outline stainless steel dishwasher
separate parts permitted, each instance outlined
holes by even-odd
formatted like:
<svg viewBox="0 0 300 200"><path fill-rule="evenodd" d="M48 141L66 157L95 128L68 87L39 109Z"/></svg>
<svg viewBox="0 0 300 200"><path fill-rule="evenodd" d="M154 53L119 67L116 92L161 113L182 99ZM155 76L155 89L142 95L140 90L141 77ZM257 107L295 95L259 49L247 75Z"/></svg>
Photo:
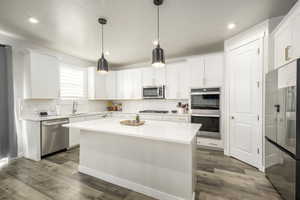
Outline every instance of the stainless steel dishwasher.
<svg viewBox="0 0 300 200"><path fill-rule="evenodd" d="M69 146L69 129L62 126L69 123L69 119L58 119L56 120L43 121L41 125L41 155L43 156L60 151L61 150L67 149Z"/></svg>

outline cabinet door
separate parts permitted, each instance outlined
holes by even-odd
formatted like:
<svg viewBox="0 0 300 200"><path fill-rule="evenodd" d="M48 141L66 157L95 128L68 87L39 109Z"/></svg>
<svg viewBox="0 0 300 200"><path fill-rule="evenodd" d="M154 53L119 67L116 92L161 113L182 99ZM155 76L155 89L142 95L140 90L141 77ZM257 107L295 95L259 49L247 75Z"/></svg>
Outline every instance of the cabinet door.
<svg viewBox="0 0 300 200"><path fill-rule="evenodd" d="M224 61L223 54L215 54L213 55L209 55L205 56L204 61L205 65L204 72L204 86L207 87L221 87L223 84L223 71Z"/></svg>
<svg viewBox="0 0 300 200"><path fill-rule="evenodd" d="M173 64L170 64L166 66L166 98L169 99L188 99L189 94L190 78L190 68L187 63L177 63Z"/></svg>
<svg viewBox="0 0 300 200"><path fill-rule="evenodd" d="M178 99L179 94L178 85L179 87L179 82L178 80L179 76L178 69L178 65L174 64L170 65L167 65L166 68L166 98L169 99Z"/></svg>
<svg viewBox="0 0 300 200"><path fill-rule="evenodd" d="M298 12L294 17L292 20L292 52L292 57L295 58L300 58L300 11L298 11Z"/></svg>
<svg viewBox="0 0 300 200"><path fill-rule="evenodd" d="M59 98L59 76L60 78L59 71L59 62L57 58L51 56L39 54L37 53L31 52L30 55L30 60L29 64L31 83L30 85L31 95L29 98L52 99Z"/></svg>
<svg viewBox="0 0 300 200"><path fill-rule="evenodd" d="M190 68L187 62L183 62L185 63L179 63L177 68L179 76L179 87L178 85L179 90L179 94L178 98L181 99L189 99L191 80Z"/></svg>
<svg viewBox="0 0 300 200"><path fill-rule="evenodd" d="M110 71L106 76L106 81L105 86L106 84L106 90L107 98L110 99L115 99L116 97L116 72L112 71Z"/></svg>
<svg viewBox="0 0 300 200"><path fill-rule="evenodd" d="M291 55L292 41L292 33L290 24L286 24L286 25L282 27L279 31L274 34L274 47L275 51L274 55L275 63L275 68L277 68L285 64L292 59Z"/></svg>
<svg viewBox="0 0 300 200"><path fill-rule="evenodd" d="M165 67L161 67L159 68L153 68L154 74L154 85L157 86L165 85L165 73L166 69L165 71L166 68Z"/></svg>
<svg viewBox="0 0 300 200"><path fill-rule="evenodd" d="M152 67L145 67L147 68L143 68L141 69L142 73L142 87L153 86L155 84L154 77L154 68Z"/></svg>
<svg viewBox="0 0 300 200"><path fill-rule="evenodd" d="M106 78L107 74L103 74L96 72L95 73L95 99L105 99L107 98L106 87Z"/></svg>
<svg viewBox="0 0 300 200"><path fill-rule="evenodd" d="M131 70L131 79L132 85L131 83L132 89L131 87L132 93L132 94L131 98L134 99L141 99L142 97L142 70L140 69L133 69L135 70Z"/></svg>
<svg viewBox="0 0 300 200"><path fill-rule="evenodd" d="M117 90L116 88L117 93L116 95L117 99L123 99L125 95L123 94L125 93L124 80L125 76L124 78L124 72L122 71L118 71L116 72L116 76L117 82L116 80L117 86Z"/></svg>
<svg viewBox="0 0 300 200"><path fill-rule="evenodd" d="M202 57L198 57L200 58L196 58L190 59L188 60L188 64L190 68L191 72L190 87L193 88L199 88L204 87L204 58Z"/></svg>

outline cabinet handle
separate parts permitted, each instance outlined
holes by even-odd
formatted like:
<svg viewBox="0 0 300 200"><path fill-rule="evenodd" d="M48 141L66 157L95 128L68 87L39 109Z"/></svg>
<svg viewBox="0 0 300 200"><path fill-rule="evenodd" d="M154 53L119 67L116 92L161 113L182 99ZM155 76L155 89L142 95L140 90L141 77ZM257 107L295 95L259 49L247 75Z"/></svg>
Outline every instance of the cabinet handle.
<svg viewBox="0 0 300 200"><path fill-rule="evenodd" d="M286 47L285 50L285 61L289 61L291 58L289 56L289 52L292 46L291 47L290 45Z"/></svg>
<svg viewBox="0 0 300 200"><path fill-rule="evenodd" d="M236 118L233 116L231 116L231 119L234 120Z"/></svg>

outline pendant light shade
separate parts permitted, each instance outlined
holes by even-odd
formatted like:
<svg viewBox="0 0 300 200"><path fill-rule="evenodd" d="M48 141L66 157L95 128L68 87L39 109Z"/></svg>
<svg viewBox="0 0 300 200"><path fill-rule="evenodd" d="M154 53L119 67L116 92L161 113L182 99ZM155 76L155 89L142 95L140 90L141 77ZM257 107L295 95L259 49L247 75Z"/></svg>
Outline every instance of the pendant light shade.
<svg viewBox="0 0 300 200"><path fill-rule="evenodd" d="M103 27L107 22L107 20L103 18L99 18L98 21L101 25L101 33L102 31L101 38L102 42L101 47L102 52L101 57L98 61L97 67L97 71L101 73L107 73L109 69L109 65L107 60L105 59L103 50L104 46L104 42L103 38L104 36L103 31Z"/></svg>
<svg viewBox="0 0 300 200"><path fill-rule="evenodd" d="M157 67L164 67L165 65L165 56L164 51L160 46L160 17L159 6L162 5L163 1L164 0L154 0L154 5L157 6L157 44L155 48L153 49L152 54L152 66Z"/></svg>
<svg viewBox="0 0 300 200"><path fill-rule="evenodd" d="M155 67L161 67L165 66L165 61L164 50L161 48L160 47L159 43L156 47L156 48L153 49L152 54L152 65Z"/></svg>
<svg viewBox="0 0 300 200"><path fill-rule="evenodd" d="M97 69L98 72L103 73L107 73L108 71L108 63L103 54L102 54L101 58L98 60Z"/></svg>

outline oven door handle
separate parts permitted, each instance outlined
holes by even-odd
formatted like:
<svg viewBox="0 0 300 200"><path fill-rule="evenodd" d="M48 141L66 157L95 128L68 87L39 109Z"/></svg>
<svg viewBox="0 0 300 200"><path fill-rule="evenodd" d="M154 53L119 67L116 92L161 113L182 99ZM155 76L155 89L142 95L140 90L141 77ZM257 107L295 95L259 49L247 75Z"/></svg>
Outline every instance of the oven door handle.
<svg viewBox="0 0 300 200"><path fill-rule="evenodd" d="M219 114L215 115L207 114L192 114L192 117L211 117L220 118L220 115Z"/></svg>
<svg viewBox="0 0 300 200"><path fill-rule="evenodd" d="M217 95L221 93L219 92L194 92L190 94L193 95L207 95L216 94Z"/></svg>
<svg viewBox="0 0 300 200"><path fill-rule="evenodd" d="M66 121L62 121L60 122L43 122L42 125L45 126L51 126L58 125L67 124L70 122Z"/></svg>

